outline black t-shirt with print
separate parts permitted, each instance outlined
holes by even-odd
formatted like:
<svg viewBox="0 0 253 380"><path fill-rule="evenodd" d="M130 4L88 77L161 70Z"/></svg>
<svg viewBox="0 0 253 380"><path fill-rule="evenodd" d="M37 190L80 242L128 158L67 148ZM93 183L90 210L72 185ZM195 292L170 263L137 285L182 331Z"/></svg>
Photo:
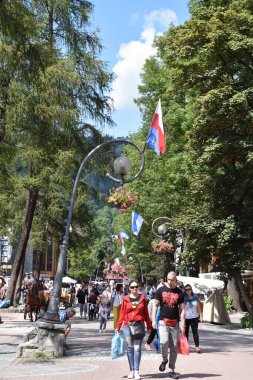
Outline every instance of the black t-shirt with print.
<svg viewBox="0 0 253 380"><path fill-rule="evenodd" d="M133 310L135 310L139 301L140 297L140 295L136 296L138 297L129 297L130 301L132 305Z"/></svg>
<svg viewBox="0 0 253 380"><path fill-rule="evenodd" d="M177 287L173 289L169 288L165 285L164 285L158 289L156 293L156 298L160 303L160 312L159 319L162 320L163 318L167 318L171 320L175 320L175 319L179 320L179 304L183 303L184 301L184 295L182 291L182 290Z"/></svg>

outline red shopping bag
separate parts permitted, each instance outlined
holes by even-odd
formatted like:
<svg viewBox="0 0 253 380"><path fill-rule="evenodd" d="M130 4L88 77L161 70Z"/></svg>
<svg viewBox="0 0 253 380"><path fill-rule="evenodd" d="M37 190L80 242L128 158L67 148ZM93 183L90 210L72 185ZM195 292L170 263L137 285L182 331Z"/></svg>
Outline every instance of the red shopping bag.
<svg viewBox="0 0 253 380"><path fill-rule="evenodd" d="M190 349L188 341L185 335L179 334L178 341L178 352L183 355L189 355Z"/></svg>

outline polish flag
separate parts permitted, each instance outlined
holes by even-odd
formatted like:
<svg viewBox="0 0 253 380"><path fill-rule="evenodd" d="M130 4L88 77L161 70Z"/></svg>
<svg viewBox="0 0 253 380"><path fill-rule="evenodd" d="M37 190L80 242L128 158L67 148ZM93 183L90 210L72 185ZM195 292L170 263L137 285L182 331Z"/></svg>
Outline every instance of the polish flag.
<svg viewBox="0 0 253 380"><path fill-rule="evenodd" d="M146 144L152 149L159 155L164 153L166 149L165 137L162 118L162 114L161 103L160 99L159 99L154 116L153 117L152 122L150 128L150 130Z"/></svg>

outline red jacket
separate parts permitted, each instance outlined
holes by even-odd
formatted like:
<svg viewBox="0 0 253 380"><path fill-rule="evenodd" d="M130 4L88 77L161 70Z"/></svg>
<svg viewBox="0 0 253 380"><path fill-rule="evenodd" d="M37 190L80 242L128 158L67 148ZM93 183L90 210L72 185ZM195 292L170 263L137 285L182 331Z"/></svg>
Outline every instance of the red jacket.
<svg viewBox="0 0 253 380"><path fill-rule="evenodd" d="M126 295L123 299L121 306L120 312L120 316L116 327L116 330L120 330L123 322L124 326L128 326L130 321L131 322L143 322L145 321L147 326L147 330L151 330L151 323L148 312L148 304L146 299L144 295L140 295L140 296L136 309L133 309L132 306L129 295Z"/></svg>

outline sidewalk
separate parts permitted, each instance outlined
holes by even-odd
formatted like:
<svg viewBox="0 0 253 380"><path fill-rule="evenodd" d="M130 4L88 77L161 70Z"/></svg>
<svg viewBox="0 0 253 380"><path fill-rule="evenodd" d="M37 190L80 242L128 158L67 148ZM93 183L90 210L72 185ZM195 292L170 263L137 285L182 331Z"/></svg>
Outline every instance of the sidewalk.
<svg viewBox="0 0 253 380"><path fill-rule="evenodd" d="M25 380L29 379L40 380L77 380L81 379L92 380L113 380L126 379L129 372L126 354L123 358L112 361L110 357L110 345L113 334L113 325L110 319L106 333L98 333L99 324L98 320L94 321L80 320L77 316L72 319L72 329L68 341L67 357L57 359L40 359L32 360L16 359L16 351L18 344L22 342L23 335L33 327L32 323L23 320L23 314L15 313L4 313L0 313L4 323L0 325L0 379L8 380L12 379ZM251 380L253 375L253 331L241 329L239 323L240 315L231 315L232 324L223 326L208 324L200 324L200 345L202 349L202 354L196 354L193 349L192 339L190 338L191 352L189 356L178 355L176 370L181 374L181 379L187 379L234 380L238 379ZM143 379L168 379L168 369L162 374L158 369L162 357L153 350L151 353L146 351L143 346L143 355L141 361L140 373Z"/></svg>

